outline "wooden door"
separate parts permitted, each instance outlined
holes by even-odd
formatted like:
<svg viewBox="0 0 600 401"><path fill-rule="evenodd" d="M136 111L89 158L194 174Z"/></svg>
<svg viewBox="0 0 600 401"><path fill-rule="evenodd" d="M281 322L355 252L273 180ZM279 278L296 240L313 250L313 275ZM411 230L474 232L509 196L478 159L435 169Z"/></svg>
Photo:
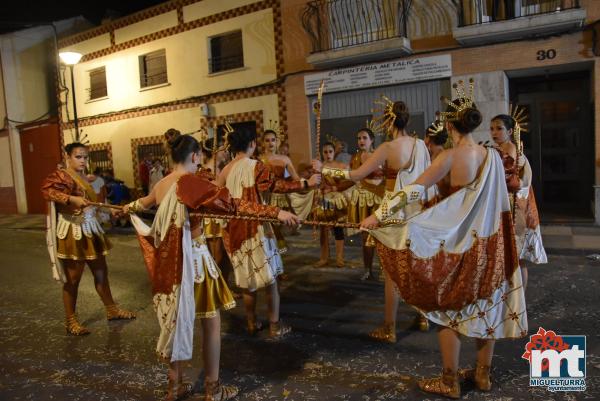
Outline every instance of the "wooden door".
<svg viewBox="0 0 600 401"><path fill-rule="evenodd" d="M21 147L25 184L27 204L27 209L29 214L35 214L46 213L46 201L42 198L40 188L43 181L52 171L56 170L58 164L62 159L62 154L60 144L60 133L58 124L52 121L33 126L29 125L24 127L19 127Z"/></svg>

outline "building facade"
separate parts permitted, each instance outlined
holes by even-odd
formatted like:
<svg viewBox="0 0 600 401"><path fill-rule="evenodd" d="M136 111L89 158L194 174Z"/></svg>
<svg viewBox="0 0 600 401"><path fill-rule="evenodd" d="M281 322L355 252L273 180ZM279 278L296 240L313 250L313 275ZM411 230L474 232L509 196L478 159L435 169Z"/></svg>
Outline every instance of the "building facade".
<svg viewBox="0 0 600 401"><path fill-rule="evenodd" d="M290 143L297 139L296 149L306 150L298 159L308 159L314 152L314 115L311 107L316 87L321 79L325 80L322 114L322 141L329 135L348 141L352 148L355 133L373 113L373 103L382 93L393 99L406 101L411 112L412 124L408 129L422 136L437 111L444 107L439 95L451 96L451 85L459 80L475 79L475 101L484 114L484 122L475 134L482 143L489 140L489 121L495 115L508 112L510 103L522 104L528 110L530 132L523 136L525 151L534 169L534 187L543 219L600 220L600 122L595 117L600 110L600 2L593 0L414 0L320 0L314 1L288 0L282 2L285 72L285 91L288 114L287 119L289 133L313 132L312 136L290 135Z"/></svg>
<svg viewBox="0 0 600 401"><path fill-rule="evenodd" d="M203 127L211 136L214 127L228 121L241 128L262 131L266 124L278 124L285 128L285 98L280 80L282 73L281 11L279 0L254 1L250 0L222 1L216 0L168 2L59 41L60 51L73 51L83 54L81 61L73 67L77 115L81 138L90 143L92 164L109 168L129 186L139 188L138 166L143 158L165 158L162 134L170 128L200 136L199 132ZM74 140L74 132L72 100L66 92L62 100L62 130L65 143Z"/></svg>

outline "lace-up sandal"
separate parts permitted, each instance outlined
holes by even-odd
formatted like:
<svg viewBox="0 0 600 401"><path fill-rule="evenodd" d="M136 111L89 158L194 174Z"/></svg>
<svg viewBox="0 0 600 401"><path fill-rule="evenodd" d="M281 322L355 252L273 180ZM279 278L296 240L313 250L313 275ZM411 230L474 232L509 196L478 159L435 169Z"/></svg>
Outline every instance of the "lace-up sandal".
<svg viewBox="0 0 600 401"><path fill-rule="evenodd" d="M396 334L395 324L391 323L384 323L383 326L379 327L368 334L368 337L376 341L391 343L396 343L397 339Z"/></svg>
<svg viewBox="0 0 600 401"><path fill-rule="evenodd" d="M461 391L457 373L451 370L444 370L442 376L433 378L422 379L418 381L418 385L421 390L425 392L439 395L453 399L459 399L461 395Z"/></svg>
<svg viewBox="0 0 600 401"><path fill-rule="evenodd" d="M107 320L119 320L126 319L124 320L132 319L136 318L135 312L128 311L120 308L115 304L105 306L106 310Z"/></svg>
<svg viewBox="0 0 600 401"><path fill-rule="evenodd" d="M219 380L212 382L205 380L205 401L223 401L230 400L234 398L239 394L239 390L236 386L228 385L223 385Z"/></svg>
<svg viewBox="0 0 600 401"><path fill-rule="evenodd" d="M288 334L292 331L292 330L291 326L287 325L280 320L277 322L270 322L269 327L269 337L272 339L279 339Z"/></svg>
<svg viewBox="0 0 600 401"><path fill-rule="evenodd" d="M77 336L83 336L92 333L86 328L80 324L75 314L74 314L66 318L66 333Z"/></svg>
<svg viewBox="0 0 600 401"><path fill-rule="evenodd" d="M481 391L487 392L491 390L492 387L491 376L490 372L492 367L483 365L477 365L476 368L466 369L459 370L459 377L464 380L469 381L475 384L476 388Z"/></svg>
<svg viewBox="0 0 600 401"><path fill-rule="evenodd" d="M174 381L169 380L167 394L163 401L178 401L183 400L187 398L192 394L193 390L193 384L188 382L181 382L177 383Z"/></svg>

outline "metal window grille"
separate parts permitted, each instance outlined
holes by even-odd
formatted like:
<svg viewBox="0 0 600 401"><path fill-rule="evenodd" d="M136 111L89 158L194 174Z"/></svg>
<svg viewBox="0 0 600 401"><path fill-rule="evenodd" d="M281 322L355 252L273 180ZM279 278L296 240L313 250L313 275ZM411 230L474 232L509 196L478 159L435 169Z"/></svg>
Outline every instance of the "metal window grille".
<svg viewBox="0 0 600 401"><path fill-rule="evenodd" d="M90 167L90 171L94 171L97 167L103 170L112 170L112 161L110 158L109 151L106 149L101 149L99 150L89 151Z"/></svg>
<svg viewBox="0 0 600 401"><path fill-rule="evenodd" d="M140 86L141 88L162 84L168 82L166 59L166 53L165 48L157 51L143 55L139 57L140 79Z"/></svg>
<svg viewBox="0 0 600 401"><path fill-rule="evenodd" d="M512 19L542 14L558 12L570 9L579 8L579 0L459 0L459 26L465 26Z"/></svg>
<svg viewBox="0 0 600 401"><path fill-rule="evenodd" d="M88 88L89 94L89 100L101 98L107 96L107 87L106 74L105 67L101 67L93 70L89 72L90 87Z"/></svg>
<svg viewBox="0 0 600 401"><path fill-rule="evenodd" d="M244 67L242 32L241 30L210 38L210 50L209 69L210 73L214 73Z"/></svg>

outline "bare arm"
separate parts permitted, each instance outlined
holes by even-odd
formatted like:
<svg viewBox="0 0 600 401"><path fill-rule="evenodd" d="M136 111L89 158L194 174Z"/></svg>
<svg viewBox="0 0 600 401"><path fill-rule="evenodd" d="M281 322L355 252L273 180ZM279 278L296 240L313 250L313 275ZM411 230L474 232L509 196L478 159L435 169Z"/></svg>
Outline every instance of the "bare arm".
<svg viewBox="0 0 600 401"><path fill-rule="evenodd" d="M448 173L450 171L452 159L452 150L443 150L440 154L433 162L417 179L414 184L422 185L426 189L434 185L445 177Z"/></svg>
<svg viewBox="0 0 600 401"><path fill-rule="evenodd" d="M290 175L291 178L295 181L299 181L301 178L296 171L291 161L288 156L286 163L286 166Z"/></svg>
<svg viewBox="0 0 600 401"><path fill-rule="evenodd" d="M216 179L214 182L215 184L216 185L220 187L224 187L226 183L227 174L225 172L229 170L227 168L223 168L225 169L221 170Z"/></svg>
<svg viewBox="0 0 600 401"><path fill-rule="evenodd" d="M356 181L354 182L360 181L368 176L368 175L382 166L386 160L387 156L387 151L388 147L387 144L381 144L375 151L359 168L351 171L350 176L351 180Z"/></svg>
<svg viewBox="0 0 600 401"><path fill-rule="evenodd" d="M150 193L150 194L144 197L138 199L139 204L145 209L147 209L156 205L156 187L154 187Z"/></svg>

